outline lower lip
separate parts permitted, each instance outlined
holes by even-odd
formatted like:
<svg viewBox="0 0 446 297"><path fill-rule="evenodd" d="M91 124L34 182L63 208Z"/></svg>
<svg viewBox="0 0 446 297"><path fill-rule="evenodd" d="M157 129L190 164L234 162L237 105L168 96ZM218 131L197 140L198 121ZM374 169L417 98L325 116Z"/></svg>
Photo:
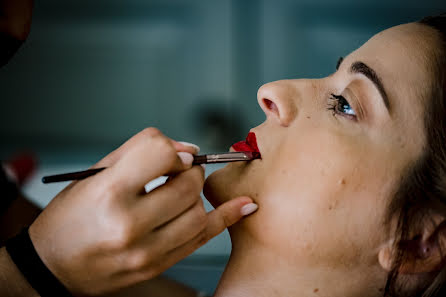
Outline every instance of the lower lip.
<svg viewBox="0 0 446 297"><path fill-rule="evenodd" d="M254 133L252 132L250 132L247 137L245 141L241 141L234 144L231 148L235 150L236 151L244 151L255 152L259 152L258 145L257 147L256 137Z"/></svg>

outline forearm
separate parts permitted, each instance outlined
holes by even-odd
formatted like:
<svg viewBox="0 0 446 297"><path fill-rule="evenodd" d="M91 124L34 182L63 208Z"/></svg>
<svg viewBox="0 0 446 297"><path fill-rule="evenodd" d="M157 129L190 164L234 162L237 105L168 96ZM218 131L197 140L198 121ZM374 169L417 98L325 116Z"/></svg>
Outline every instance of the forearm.
<svg viewBox="0 0 446 297"><path fill-rule="evenodd" d="M119 292L105 296L108 297L128 297L126 296L139 297L147 296L154 297L163 297L167 296L186 297L197 297L199 292L183 284L177 282L173 280L168 279L162 276L160 276L153 279L128 288L124 289Z"/></svg>
<svg viewBox="0 0 446 297"><path fill-rule="evenodd" d="M107 297L125 297L129 296L136 297L141 296L162 297L166 296L187 297L194 297L198 296L197 292L193 289L177 282L165 278L161 276L153 279L120 291L116 293L107 295ZM0 296L5 297L39 297L39 295L29 284L17 268L4 247L0 248Z"/></svg>
<svg viewBox="0 0 446 297"><path fill-rule="evenodd" d="M15 38L19 40L25 40L29 33L31 24L32 14L33 0L0 0L0 31L6 33Z"/></svg>
<svg viewBox="0 0 446 297"><path fill-rule="evenodd" d="M7 297L17 297L21 296L32 297L36 297L40 296L37 293L29 284L17 268L4 247L0 248L0 296Z"/></svg>

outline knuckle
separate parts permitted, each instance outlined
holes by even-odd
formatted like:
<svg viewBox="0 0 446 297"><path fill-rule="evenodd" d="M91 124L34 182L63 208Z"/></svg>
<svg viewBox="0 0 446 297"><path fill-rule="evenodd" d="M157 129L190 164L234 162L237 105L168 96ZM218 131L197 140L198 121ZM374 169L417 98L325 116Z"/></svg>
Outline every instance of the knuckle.
<svg viewBox="0 0 446 297"><path fill-rule="evenodd" d="M234 222L232 222L230 218L226 215L224 215L223 214L222 219L224 226L228 227L234 224Z"/></svg>
<svg viewBox="0 0 446 297"><path fill-rule="evenodd" d="M119 250L124 250L129 248L132 244L134 237L133 226L130 220L121 218L118 218L114 223L113 233L114 235L112 239L111 239L114 247Z"/></svg>
<svg viewBox="0 0 446 297"><path fill-rule="evenodd" d="M196 219L196 223L199 229L201 230L205 229L208 223L208 218L207 214L202 205L199 205L196 210L195 213Z"/></svg>
<svg viewBox="0 0 446 297"><path fill-rule="evenodd" d="M173 146L170 141L167 137L161 134L154 137L151 140L151 144L152 146L161 148L165 150L169 149L170 147L173 151Z"/></svg>
<svg viewBox="0 0 446 297"><path fill-rule="evenodd" d="M165 137L158 137L160 138L153 139L150 145L151 150L156 152L159 158L163 160L166 164L172 166L176 163L177 159L177 153L175 149L169 139Z"/></svg>
<svg viewBox="0 0 446 297"><path fill-rule="evenodd" d="M162 133L159 129L152 127L148 127L144 129L140 132L141 135L145 137L152 138L163 135L162 134Z"/></svg>
<svg viewBox="0 0 446 297"><path fill-rule="evenodd" d="M151 265L152 259L149 254L149 253L144 250L137 250L130 253L127 258L126 261L127 264L129 269L133 271L139 271L146 270L148 266L149 268Z"/></svg>
<svg viewBox="0 0 446 297"><path fill-rule="evenodd" d="M119 196L119 195L122 191L123 186L122 181L122 179L116 178L110 178L110 180L111 182L106 185L103 190L103 196L107 198L106 199L110 200L114 200L115 198Z"/></svg>
<svg viewBox="0 0 446 297"><path fill-rule="evenodd" d="M196 237L196 243L198 247L199 247L207 243L208 239L207 234L204 232L200 232Z"/></svg>

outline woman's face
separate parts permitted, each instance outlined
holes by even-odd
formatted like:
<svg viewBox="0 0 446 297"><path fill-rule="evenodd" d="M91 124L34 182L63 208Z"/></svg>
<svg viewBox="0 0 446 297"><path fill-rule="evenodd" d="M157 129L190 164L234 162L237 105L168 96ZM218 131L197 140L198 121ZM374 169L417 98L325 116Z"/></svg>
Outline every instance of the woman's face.
<svg viewBox="0 0 446 297"><path fill-rule="evenodd" d="M423 117L430 77L427 59L437 36L431 28L416 24L406 24L389 29L378 34L344 59L335 73L326 78L314 80L302 79L283 80L269 83L261 87L258 92L258 103L267 116L265 122L251 130L256 136L262 159L249 162L239 162L230 164L210 176L205 183L205 195L214 206L241 195L251 196L259 206L258 211L230 229L234 249L243 248L253 243L285 257L290 265L313 266L319 264L332 267L377 263L377 254L379 247L390 239L383 222L387 206L406 168L421 155L425 141Z"/></svg>

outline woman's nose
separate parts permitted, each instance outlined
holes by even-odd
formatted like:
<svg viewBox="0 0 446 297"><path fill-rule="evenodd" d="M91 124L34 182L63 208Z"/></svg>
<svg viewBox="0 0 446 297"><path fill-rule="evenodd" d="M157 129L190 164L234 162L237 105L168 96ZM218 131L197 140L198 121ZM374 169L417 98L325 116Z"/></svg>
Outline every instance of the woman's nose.
<svg viewBox="0 0 446 297"><path fill-rule="evenodd" d="M278 121L282 126L286 126L290 125L297 115L298 111L296 99L297 100L298 96L296 88L289 79L268 83L259 88L257 95L258 102L268 118L272 118Z"/></svg>

